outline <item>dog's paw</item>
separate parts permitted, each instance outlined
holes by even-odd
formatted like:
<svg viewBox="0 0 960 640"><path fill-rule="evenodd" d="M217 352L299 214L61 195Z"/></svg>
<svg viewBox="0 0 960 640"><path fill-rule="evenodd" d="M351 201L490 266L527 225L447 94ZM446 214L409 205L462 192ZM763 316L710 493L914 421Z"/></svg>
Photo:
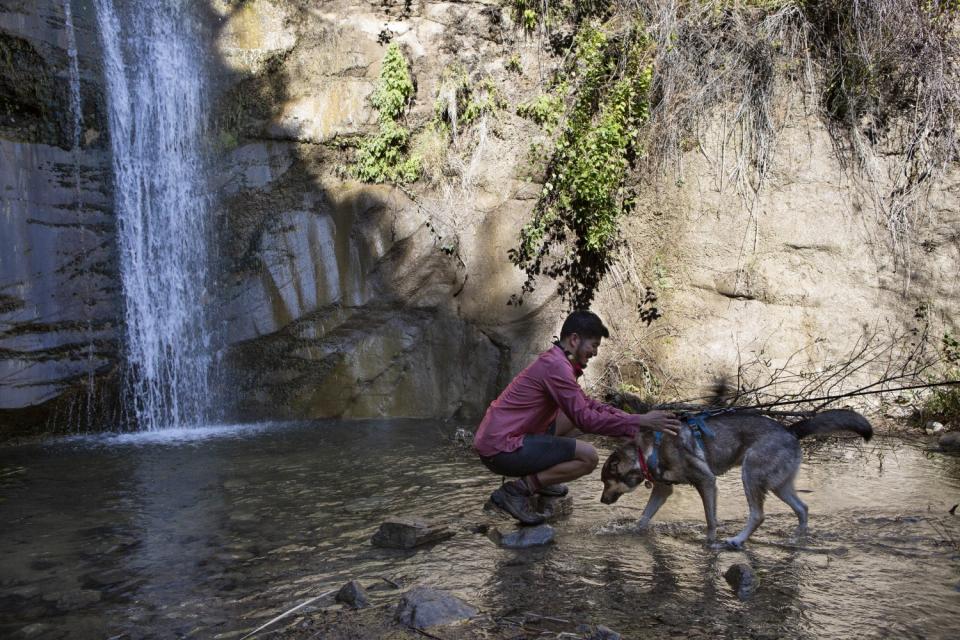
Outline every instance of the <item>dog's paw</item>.
<svg viewBox="0 0 960 640"><path fill-rule="evenodd" d="M730 538L725 540L721 544L722 548L729 550L743 550L744 547L742 542L739 541L734 538Z"/></svg>

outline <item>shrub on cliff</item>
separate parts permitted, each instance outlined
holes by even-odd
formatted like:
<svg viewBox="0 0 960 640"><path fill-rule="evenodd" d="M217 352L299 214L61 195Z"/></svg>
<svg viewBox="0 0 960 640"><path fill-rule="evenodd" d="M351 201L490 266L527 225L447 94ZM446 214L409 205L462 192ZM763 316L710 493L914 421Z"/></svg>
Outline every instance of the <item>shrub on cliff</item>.
<svg viewBox="0 0 960 640"><path fill-rule="evenodd" d="M409 132L400 122L414 94L414 87L406 60L395 42L387 48L378 83L371 97L371 102L378 112L379 122L379 131L361 142L352 171L356 178L365 182L385 182L406 183L415 181L421 173L421 162L419 157L408 153Z"/></svg>

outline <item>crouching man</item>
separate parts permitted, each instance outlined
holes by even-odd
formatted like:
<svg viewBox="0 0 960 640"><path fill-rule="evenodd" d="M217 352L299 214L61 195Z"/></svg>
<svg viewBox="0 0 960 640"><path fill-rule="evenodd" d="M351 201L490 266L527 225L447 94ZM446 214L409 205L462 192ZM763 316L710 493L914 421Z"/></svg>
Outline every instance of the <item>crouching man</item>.
<svg viewBox="0 0 960 640"><path fill-rule="evenodd" d="M587 397L577 382L590 359L597 354L602 338L609 337L609 332L598 316L588 311L575 311L568 316L562 326L559 340L519 374L491 404L475 434L474 447L484 465L498 475L516 478L490 494L492 503L526 525L540 524L545 518L531 509L529 498L537 493L548 496L563 496L568 488L562 484L591 473L598 464L598 454L592 445L573 438L575 430L633 439L640 430L660 431L674 436L682 425L671 412L653 411L643 414L630 414Z"/></svg>

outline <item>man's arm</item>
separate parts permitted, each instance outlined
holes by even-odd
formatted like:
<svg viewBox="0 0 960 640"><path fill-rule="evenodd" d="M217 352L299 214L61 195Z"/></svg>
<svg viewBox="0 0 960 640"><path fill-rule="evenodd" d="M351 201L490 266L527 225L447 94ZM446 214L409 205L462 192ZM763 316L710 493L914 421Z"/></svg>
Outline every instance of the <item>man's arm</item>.
<svg viewBox="0 0 960 640"><path fill-rule="evenodd" d="M573 377L572 372L562 371L551 371L545 380L548 391L564 413L583 431L604 435L633 438L639 430L652 430L675 434L679 431L680 423L672 413L659 411L642 414L628 414L615 408L588 398Z"/></svg>

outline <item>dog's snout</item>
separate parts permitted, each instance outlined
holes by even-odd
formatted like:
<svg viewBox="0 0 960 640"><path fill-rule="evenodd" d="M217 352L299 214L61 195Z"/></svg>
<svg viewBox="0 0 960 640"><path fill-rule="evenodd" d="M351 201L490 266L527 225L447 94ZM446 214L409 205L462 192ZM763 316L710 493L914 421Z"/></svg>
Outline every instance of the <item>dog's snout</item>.
<svg viewBox="0 0 960 640"><path fill-rule="evenodd" d="M612 504L616 502L620 496L619 494L611 494L605 493L601 495L601 502L604 504Z"/></svg>

